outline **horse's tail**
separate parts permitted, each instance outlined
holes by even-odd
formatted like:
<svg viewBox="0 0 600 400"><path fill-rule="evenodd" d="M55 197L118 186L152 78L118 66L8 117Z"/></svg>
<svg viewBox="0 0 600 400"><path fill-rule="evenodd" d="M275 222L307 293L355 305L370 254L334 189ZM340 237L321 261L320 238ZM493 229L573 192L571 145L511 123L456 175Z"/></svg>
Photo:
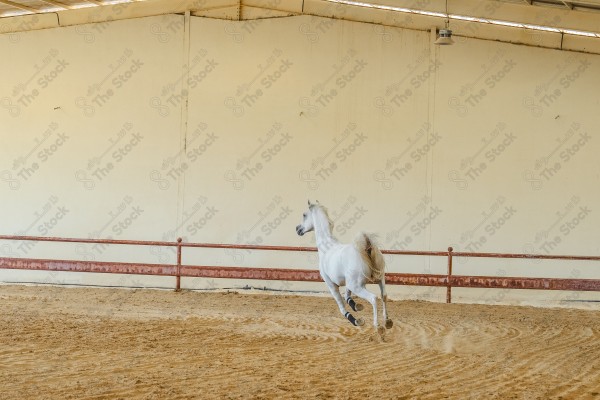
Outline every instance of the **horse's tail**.
<svg viewBox="0 0 600 400"><path fill-rule="evenodd" d="M361 232L356 236L354 243L369 271L365 271L365 272L368 279L374 282L378 282L384 278L385 270L385 261L381 252L376 243L373 235L369 235Z"/></svg>

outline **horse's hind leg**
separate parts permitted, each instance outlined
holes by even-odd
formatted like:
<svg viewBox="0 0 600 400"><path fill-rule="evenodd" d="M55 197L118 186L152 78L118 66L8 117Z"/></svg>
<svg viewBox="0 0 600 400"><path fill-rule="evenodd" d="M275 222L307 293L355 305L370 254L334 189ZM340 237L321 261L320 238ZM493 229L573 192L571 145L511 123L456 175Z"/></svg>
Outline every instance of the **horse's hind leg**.
<svg viewBox="0 0 600 400"><path fill-rule="evenodd" d="M335 284L329 279L324 277L325 282L327 285L338 306L341 313L345 318L349 320L352 324L356 326L360 326L364 324L364 321L361 319L355 319L351 313L346 311L342 297L339 291L339 286Z"/></svg>
<svg viewBox="0 0 600 400"><path fill-rule="evenodd" d="M385 279L383 276L381 280L379 283L379 285L381 292L383 308L383 316L385 321L385 325L386 329L390 329L393 325L393 321L390 319L388 319L387 310L386 308L387 296L385 288Z"/></svg>
<svg viewBox="0 0 600 400"><path fill-rule="evenodd" d="M377 296L369 291L363 286L358 288L354 288L353 292L358 296L372 304L373 310L373 324L377 330L378 325L377 314Z"/></svg>
<svg viewBox="0 0 600 400"><path fill-rule="evenodd" d="M352 294L351 290L348 288L346 288L346 294L345 292L346 302L349 304L353 311L361 311L363 308L362 304L359 304L357 303L351 298Z"/></svg>

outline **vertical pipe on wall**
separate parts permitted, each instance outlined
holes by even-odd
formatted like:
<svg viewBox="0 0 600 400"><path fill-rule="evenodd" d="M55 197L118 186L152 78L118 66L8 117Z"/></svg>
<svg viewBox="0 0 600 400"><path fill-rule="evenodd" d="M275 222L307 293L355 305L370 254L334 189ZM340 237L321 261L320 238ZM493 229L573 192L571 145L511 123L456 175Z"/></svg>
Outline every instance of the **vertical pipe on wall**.
<svg viewBox="0 0 600 400"><path fill-rule="evenodd" d="M435 111L436 81L437 73L436 69L431 67L436 65L437 47L434 43L437 35L437 28L432 26L428 43L429 49L428 71L430 71L431 75L428 80L427 89L427 118L426 143L431 143L430 141L435 132ZM434 205L434 195L433 191L434 187L433 181L434 151L432 147L427 153L424 161L426 166L425 173L425 191L426 195L430 200L430 206ZM427 248L431 248L433 227L432 223L427 228ZM424 213L428 214L431 210L424 207ZM429 263L428 267L431 268L431 258L427 259Z"/></svg>
<svg viewBox="0 0 600 400"><path fill-rule="evenodd" d="M184 15L183 49L182 66L181 93L180 132L180 154L187 154L188 111L189 89L190 53L190 21L191 17L190 10L187 10ZM185 208L185 172L178 176L177 211L177 226L180 227L183 225L183 216ZM183 170L180 165L186 161L185 157L179 157L180 170Z"/></svg>

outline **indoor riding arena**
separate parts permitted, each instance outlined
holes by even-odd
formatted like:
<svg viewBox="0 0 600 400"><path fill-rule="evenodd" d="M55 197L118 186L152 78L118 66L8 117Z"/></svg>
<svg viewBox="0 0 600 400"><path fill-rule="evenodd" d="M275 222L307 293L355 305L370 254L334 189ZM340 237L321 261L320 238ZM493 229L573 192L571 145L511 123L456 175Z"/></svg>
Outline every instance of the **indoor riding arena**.
<svg viewBox="0 0 600 400"><path fill-rule="evenodd" d="M600 0L0 0L0 399L600 399Z"/></svg>

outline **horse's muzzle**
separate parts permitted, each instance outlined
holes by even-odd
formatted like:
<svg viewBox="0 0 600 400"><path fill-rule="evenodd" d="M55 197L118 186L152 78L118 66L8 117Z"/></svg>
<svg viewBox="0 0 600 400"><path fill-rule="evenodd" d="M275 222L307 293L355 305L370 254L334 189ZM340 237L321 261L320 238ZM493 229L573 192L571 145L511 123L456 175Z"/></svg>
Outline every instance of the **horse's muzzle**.
<svg viewBox="0 0 600 400"><path fill-rule="evenodd" d="M302 225L298 225L296 228L296 231L299 236L303 236L304 234L305 233L303 228Z"/></svg>

